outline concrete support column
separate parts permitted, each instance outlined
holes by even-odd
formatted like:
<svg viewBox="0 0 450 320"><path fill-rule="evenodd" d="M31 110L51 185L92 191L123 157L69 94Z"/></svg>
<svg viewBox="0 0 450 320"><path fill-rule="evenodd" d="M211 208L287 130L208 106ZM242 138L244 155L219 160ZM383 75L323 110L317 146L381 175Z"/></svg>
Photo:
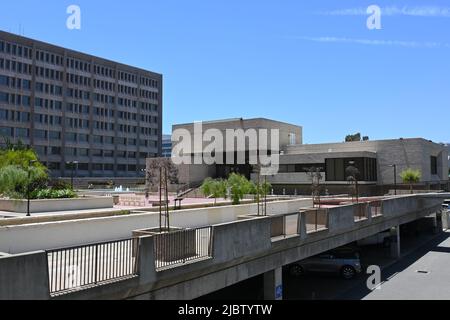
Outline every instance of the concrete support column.
<svg viewBox="0 0 450 320"><path fill-rule="evenodd" d="M442 213L442 217L441 215L442 221L442 226L443 230L448 230L449 228L449 212L447 210L443 210Z"/></svg>
<svg viewBox="0 0 450 320"><path fill-rule="evenodd" d="M399 258L401 257L401 251L400 232L400 225L399 225L394 228L394 241L391 242L391 256L398 259Z"/></svg>
<svg viewBox="0 0 450 320"><path fill-rule="evenodd" d="M432 215L433 223L433 234L438 234L439 232L438 228L438 224L437 213L435 213Z"/></svg>
<svg viewBox="0 0 450 320"><path fill-rule="evenodd" d="M264 299L267 300L282 300L283 283L282 282L282 267L279 267L264 274Z"/></svg>

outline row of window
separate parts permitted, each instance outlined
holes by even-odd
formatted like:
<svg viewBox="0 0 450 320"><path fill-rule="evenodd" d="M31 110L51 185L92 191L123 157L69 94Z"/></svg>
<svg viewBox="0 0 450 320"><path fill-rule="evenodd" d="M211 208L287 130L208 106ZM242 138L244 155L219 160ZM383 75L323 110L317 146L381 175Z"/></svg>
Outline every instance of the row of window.
<svg viewBox="0 0 450 320"><path fill-rule="evenodd" d="M32 48L16 44L3 41L0 41L0 52L29 59L32 59ZM36 60L42 62L59 66L64 66L64 56L41 50L35 50L35 56ZM67 68L91 73L91 63L72 58L66 58L66 64ZM94 73L105 77L116 78L116 71L110 68L98 65L94 65ZM119 80L133 83L137 83L138 76L127 72L119 71L118 76ZM147 77L141 77L140 80L141 85L154 88L158 88L158 81Z"/></svg>
<svg viewBox="0 0 450 320"><path fill-rule="evenodd" d="M34 114L34 121L35 123L44 124L48 124L54 126L61 126L62 124L62 118L61 116L57 116L44 114L35 113L37 114Z"/></svg>
<svg viewBox="0 0 450 320"><path fill-rule="evenodd" d="M71 74L72 73L67 73L66 76L66 80L68 83L85 86L87 87L91 85L91 79L92 78L79 75Z"/></svg>
<svg viewBox="0 0 450 320"><path fill-rule="evenodd" d="M40 50L36 50L35 55L35 57L37 61L46 62L46 63L56 65L63 66L63 60L64 62L63 56L55 54Z"/></svg>
<svg viewBox="0 0 450 320"><path fill-rule="evenodd" d="M7 59L0 58L0 69L1 69L17 73L19 73L27 75L31 75L32 73L32 65L30 64L14 61Z"/></svg>
<svg viewBox="0 0 450 320"><path fill-rule="evenodd" d="M58 111L62 110L62 101L47 99L36 97L35 100L35 107L48 109L52 110L56 110Z"/></svg>
<svg viewBox="0 0 450 320"><path fill-rule="evenodd" d="M136 146L139 141L139 146L157 148L157 141L144 140L140 140L129 138L117 138L106 136L92 136L92 142L100 144L108 144L113 145L116 140L117 144ZM0 134L9 137L30 138L30 130L27 128L0 127ZM62 135L60 131L50 131L38 129L33 129L33 138L43 140L59 141L62 139ZM66 136L66 141L68 142L89 143L89 136L86 134L67 133ZM114 157L114 154L109 155L109 153L104 154L102 150L93 151L93 156L106 157ZM29 116L30 115L13 114L14 117L18 117L18 119ZM2 110L0 110L0 116L4 117ZM121 153L115 156L121 157ZM61 153L51 153L58 155ZM8 113L5 117L9 117Z"/></svg>
<svg viewBox="0 0 450 320"><path fill-rule="evenodd" d="M29 107L30 105L30 96L28 96L17 94L12 94L0 91L0 103L5 103L14 105L18 106L22 106Z"/></svg>
<svg viewBox="0 0 450 320"><path fill-rule="evenodd" d="M0 118L2 120L8 120L22 122L30 122L30 112L23 112L1 109ZM62 122L62 117L60 116L36 113L34 115L34 119L35 123L55 125L61 126ZM76 118L72 118L68 117L66 120L66 126L73 128L80 128L89 129L89 120ZM115 123L106 122L94 121L94 128L98 130L107 131L115 131ZM119 124L119 132L130 133L137 133L138 127L129 125ZM141 127L140 132L146 135L158 135L158 129L146 128ZM35 99L43 100L39 98ZM53 103L55 101L49 101Z"/></svg>
<svg viewBox="0 0 450 320"><path fill-rule="evenodd" d="M82 90L71 88L67 88L66 95L66 96L71 98L89 100L90 98L90 92Z"/></svg>
<svg viewBox="0 0 450 320"><path fill-rule="evenodd" d="M103 89L101 90L106 90L110 91L115 92L115 84L111 82L107 81L100 80L94 79L94 88ZM90 84L90 81L89 82Z"/></svg>
<svg viewBox="0 0 450 320"><path fill-rule="evenodd" d="M29 80L1 75L0 76L0 86L8 87L18 89L31 90L31 81Z"/></svg>
<svg viewBox="0 0 450 320"><path fill-rule="evenodd" d="M24 138L28 138L29 136L29 129L23 128L2 127L0 127L0 128L0 134L1 136L10 137Z"/></svg>
<svg viewBox="0 0 450 320"><path fill-rule="evenodd" d="M61 86L49 84L48 83L36 82L35 87L36 92L59 96L62 96L63 92L63 87Z"/></svg>
<svg viewBox="0 0 450 320"><path fill-rule="evenodd" d="M30 59L32 59L32 49L29 47L24 46L11 43L3 41L0 41L0 52L13 55L15 56L22 57Z"/></svg>
<svg viewBox="0 0 450 320"><path fill-rule="evenodd" d="M92 170L95 171L114 171L114 165L112 164L103 164L96 163L92 164ZM134 165L118 164L117 167L117 171L124 172L136 172L138 168L138 166ZM46 164L49 169L52 170L61 170L61 163L57 162L50 162ZM77 171L88 171L89 169L89 164L87 163L78 163L76 167ZM72 165L66 163L65 168L67 170L72 170Z"/></svg>
<svg viewBox="0 0 450 320"><path fill-rule="evenodd" d="M13 121L23 123L29 122L30 120L30 113L28 112L13 111L13 110L0 109L0 120L7 121Z"/></svg>
<svg viewBox="0 0 450 320"><path fill-rule="evenodd" d="M149 103L141 102L140 104L141 110L148 111L157 112L158 110L158 105Z"/></svg>
<svg viewBox="0 0 450 320"><path fill-rule="evenodd" d="M78 104L74 103L67 103L66 106L66 111L71 113L82 114L88 115L90 111L90 107L87 105Z"/></svg>
<svg viewBox="0 0 450 320"><path fill-rule="evenodd" d="M38 77L46 78L51 80L62 81L63 81L63 72L52 69L36 66L35 69L35 75Z"/></svg>

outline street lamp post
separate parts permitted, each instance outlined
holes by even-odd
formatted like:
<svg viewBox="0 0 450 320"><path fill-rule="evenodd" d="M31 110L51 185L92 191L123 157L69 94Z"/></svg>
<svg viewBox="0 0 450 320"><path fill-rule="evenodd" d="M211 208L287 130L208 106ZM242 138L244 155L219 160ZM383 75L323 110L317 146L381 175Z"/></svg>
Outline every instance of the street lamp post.
<svg viewBox="0 0 450 320"><path fill-rule="evenodd" d="M74 188L74 170L76 165L78 165L78 161L73 161L66 163L71 165L71 187L73 191Z"/></svg>
<svg viewBox="0 0 450 320"><path fill-rule="evenodd" d="M391 164L393 165L389 165L389 167L393 167L394 169L394 191L396 196L397 194L397 165L395 164Z"/></svg>
<svg viewBox="0 0 450 320"><path fill-rule="evenodd" d="M30 160L29 163L28 172L27 189L27 217L31 216L30 213L30 189L31 181L30 183L31 177L31 171L30 169L31 165L37 162L36 160Z"/></svg>
<svg viewBox="0 0 450 320"><path fill-rule="evenodd" d="M148 169L141 169L141 172L143 172L145 176L145 182L146 186L145 191L145 198L148 199L149 197L149 186L150 182L149 181L149 175L150 175L149 171L146 170Z"/></svg>

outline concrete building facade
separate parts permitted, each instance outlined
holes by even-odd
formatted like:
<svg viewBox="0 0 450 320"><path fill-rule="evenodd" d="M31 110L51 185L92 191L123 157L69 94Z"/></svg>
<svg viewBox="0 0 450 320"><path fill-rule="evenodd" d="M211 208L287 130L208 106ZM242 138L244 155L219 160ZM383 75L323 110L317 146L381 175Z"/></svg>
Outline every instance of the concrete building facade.
<svg viewBox="0 0 450 320"><path fill-rule="evenodd" d="M268 179L272 184L284 189L287 193L307 191L311 182L306 170L312 167L319 168L323 178L322 182L331 193L343 190L348 185L346 170L351 164L359 170L359 182L363 193L385 192L394 187L395 182L399 185L403 183L400 175L403 171L409 168L421 171L421 178L416 187L424 189L448 189L448 151L444 146L421 138L413 139L405 139L370 141L351 142L288 146L280 158L280 169L278 174Z"/></svg>
<svg viewBox="0 0 450 320"><path fill-rule="evenodd" d="M383 194L394 188L395 182L399 188L404 188L400 174L407 168L420 170L421 174L420 182L414 186L418 189L448 189L449 157L448 149L445 145L435 143L421 138L317 144L302 144L302 127L265 119L232 119L203 123L203 132L209 129L214 128L223 132L227 129L254 129L275 128L280 129L279 150L279 160L280 164L278 174L266 177L278 194L311 194L311 178L308 173L311 168L318 168L322 176L323 193L346 193L349 186L347 168L352 165L358 169L358 181L361 194ZM181 183L198 184L208 177L217 178L225 178L232 172L238 172L256 180L257 176L249 164L236 166L230 165L184 164L179 167ZM173 130L184 129L189 133L194 133L194 124L173 125ZM209 143L203 141L203 148Z"/></svg>
<svg viewBox="0 0 450 320"><path fill-rule="evenodd" d="M161 152L162 126L162 75L27 38L0 31L0 133L3 137L12 141L21 140L24 144L32 146L38 153L40 160L48 166L53 176L62 177L71 175L72 162L77 162L77 177L133 177L142 176L141 171L145 166L145 158L160 156Z"/></svg>
<svg viewBox="0 0 450 320"><path fill-rule="evenodd" d="M284 149L289 145L301 144L303 140L302 131L302 127L286 123L263 118L245 119L240 118L215 121L201 122L203 133L211 129L219 130L224 139L223 149L215 149L216 154L223 153L224 163L226 156L226 131L230 130L234 131L241 130L246 133L249 129L256 129L257 133L261 130L267 130L267 147L264 151L260 146L257 146L257 152L264 152L270 155L272 148L272 141L270 135L273 129L277 129L279 133L277 141L280 149ZM237 157L235 153L235 164L216 164L212 165L200 164L183 164L179 166L179 179L182 184L199 184L207 177L226 178L232 172L238 172L250 178L252 171L252 166L248 164L249 158L249 139L245 138L245 150L238 151L245 151L245 164L238 164ZM187 124L179 124L173 126L173 133L183 129L190 134L191 138L192 151L191 158L196 153L194 140L198 138L194 128L194 122ZM200 137L202 144L199 149L203 150L212 142L204 140ZM239 148L238 139L235 139L237 151ZM179 142L174 141L174 146ZM260 142L258 136L258 143Z"/></svg>

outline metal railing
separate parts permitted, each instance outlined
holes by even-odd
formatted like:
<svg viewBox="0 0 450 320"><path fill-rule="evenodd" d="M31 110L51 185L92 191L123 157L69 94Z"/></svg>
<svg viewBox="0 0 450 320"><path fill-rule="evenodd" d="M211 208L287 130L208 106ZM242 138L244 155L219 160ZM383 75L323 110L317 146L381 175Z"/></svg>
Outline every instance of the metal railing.
<svg viewBox="0 0 450 320"><path fill-rule="evenodd" d="M154 235L154 243L155 267L157 271L174 267L193 261L206 259L212 257L212 248L213 228L211 226L202 228L182 230L173 232L158 234Z"/></svg>
<svg viewBox="0 0 450 320"><path fill-rule="evenodd" d="M50 250L46 251L48 265L50 294L54 295L81 289L87 286L98 285L104 282L118 279L137 274L137 263L139 239L135 238L106 242L80 246Z"/></svg>
<svg viewBox="0 0 450 320"><path fill-rule="evenodd" d="M311 209L313 210L309 210L305 211L303 216L305 219L306 229L307 233L311 233L321 231L328 229L328 209Z"/></svg>

